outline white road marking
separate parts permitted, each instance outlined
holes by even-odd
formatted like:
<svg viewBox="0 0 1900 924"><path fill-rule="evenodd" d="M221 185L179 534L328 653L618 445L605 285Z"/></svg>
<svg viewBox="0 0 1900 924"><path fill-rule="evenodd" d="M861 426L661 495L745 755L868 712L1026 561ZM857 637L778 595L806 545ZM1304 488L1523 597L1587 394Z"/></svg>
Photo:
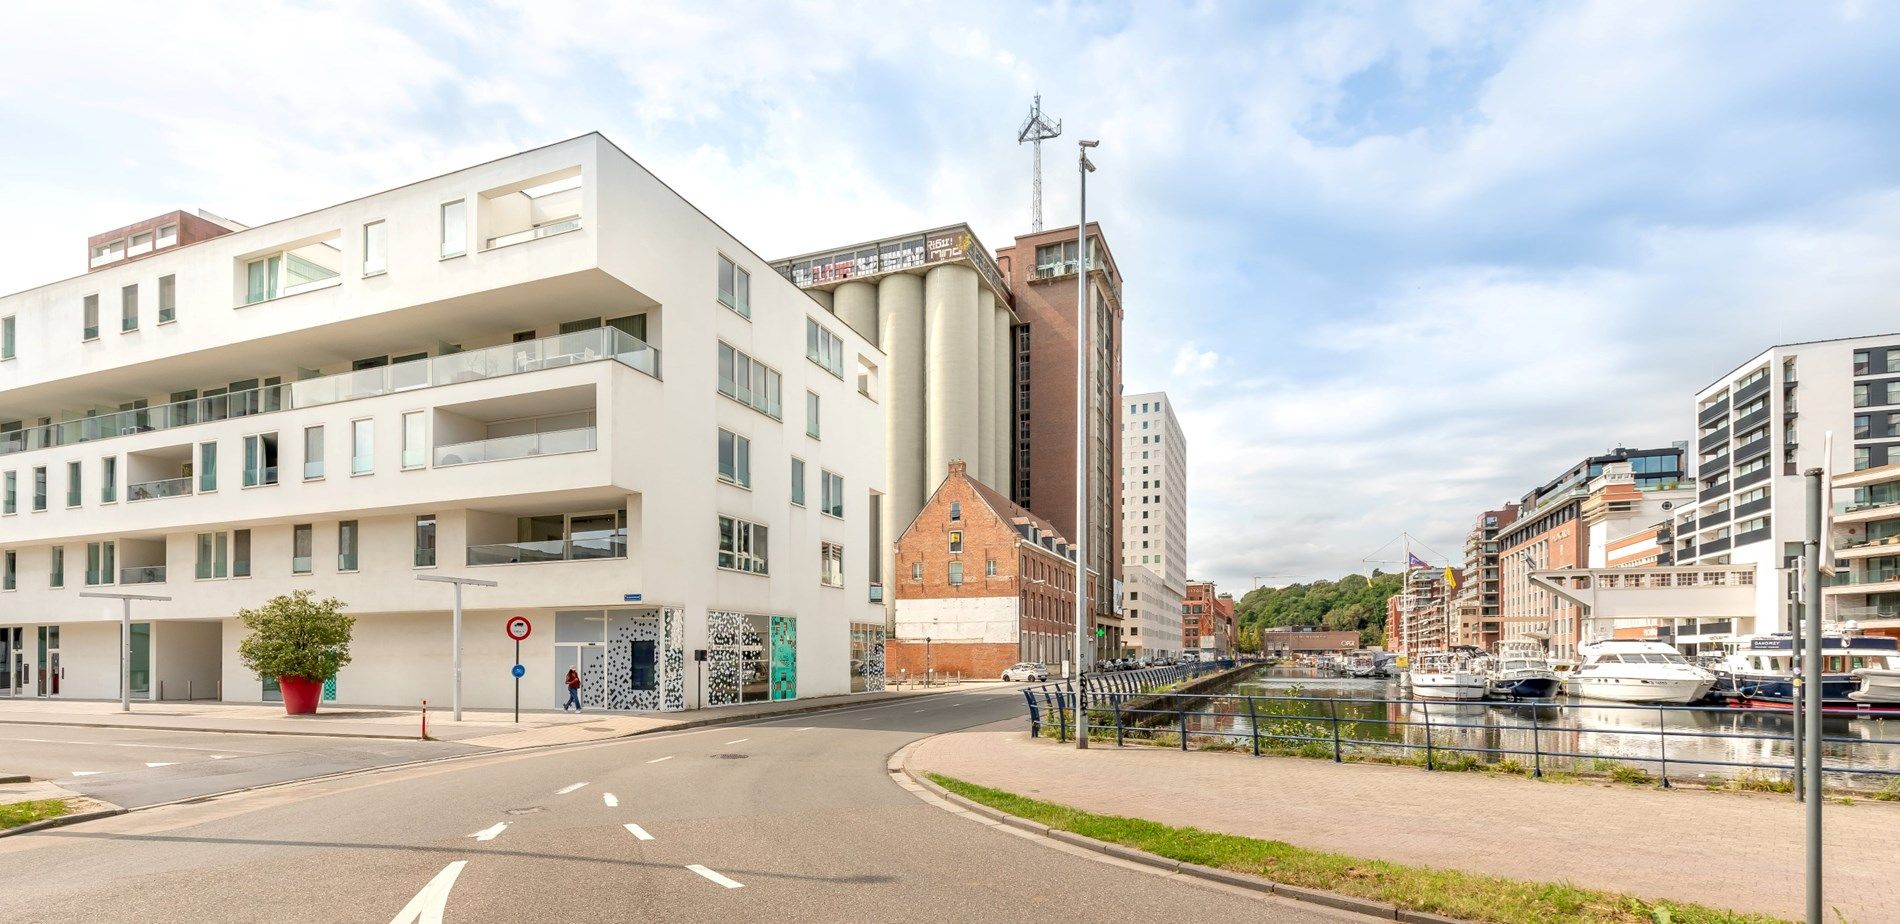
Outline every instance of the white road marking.
<svg viewBox="0 0 1900 924"><path fill-rule="evenodd" d="M672 759L674 755L669 755L646 761L646 763L651 764L657 763Z"/></svg>
<svg viewBox="0 0 1900 924"><path fill-rule="evenodd" d="M741 743L751 740L748 738L741 738L726 742L728 745Z"/></svg>
<svg viewBox="0 0 1900 924"><path fill-rule="evenodd" d="M508 822L499 822L494 825L468 836L475 839L479 842L484 842L492 840L505 830L508 825Z"/></svg>
<svg viewBox="0 0 1900 924"><path fill-rule="evenodd" d="M134 743L128 742L84 741L56 739L22 738L10 738L11 741L93 746L105 746L135 748L147 748L171 750L207 751L221 750L212 748L165 744ZM259 753L257 752L238 752L242 753Z"/></svg>
<svg viewBox="0 0 1900 924"><path fill-rule="evenodd" d="M603 793L603 802L608 807L617 807L619 803L616 796L611 793Z"/></svg>
<svg viewBox="0 0 1900 924"><path fill-rule="evenodd" d="M174 765L178 762L146 762L146 766L149 768L153 768Z"/></svg>
<svg viewBox="0 0 1900 924"><path fill-rule="evenodd" d="M862 718L858 721L865 722L871 721L876 717L869 716Z"/></svg>
<svg viewBox="0 0 1900 924"><path fill-rule="evenodd" d="M639 824L627 823L623 825L627 831L633 835L637 840L644 841L649 841L654 840L653 836L646 832Z"/></svg>
<svg viewBox="0 0 1900 924"><path fill-rule="evenodd" d="M927 710L921 708L919 709L914 710L914 712L919 713L925 712Z"/></svg>
<svg viewBox="0 0 1900 924"><path fill-rule="evenodd" d="M575 791L589 784L586 782L578 782L565 787L556 792L557 795L564 795Z"/></svg>
<svg viewBox="0 0 1900 924"><path fill-rule="evenodd" d="M444 918L445 906L451 890L459 874L466 865L468 861L456 861L449 864L440 872L400 911L391 920L390 924L441 924Z"/></svg>
<svg viewBox="0 0 1900 924"><path fill-rule="evenodd" d="M696 864L688 864L686 868L707 879L728 889L742 888L743 884L729 878L702 865Z"/></svg>
<svg viewBox="0 0 1900 924"><path fill-rule="evenodd" d="M795 729L793 731L802 732L811 730L814 727L808 726Z"/></svg>
<svg viewBox="0 0 1900 924"><path fill-rule="evenodd" d="M232 755L223 755L211 755L211 759L218 760L226 759Z"/></svg>
<svg viewBox="0 0 1900 924"><path fill-rule="evenodd" d="M73 771L72 776L77 777L95 775L97 775L104 772L102 771Z"/></svg>

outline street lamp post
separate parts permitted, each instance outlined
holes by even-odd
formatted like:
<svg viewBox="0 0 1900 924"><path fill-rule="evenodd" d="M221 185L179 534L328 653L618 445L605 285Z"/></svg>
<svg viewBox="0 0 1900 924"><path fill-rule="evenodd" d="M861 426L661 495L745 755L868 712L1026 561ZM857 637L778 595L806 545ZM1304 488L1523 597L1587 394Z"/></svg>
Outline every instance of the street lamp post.
<svg viewBox="0 0 1900 924"><path fill-rule="evenodd" d="M462 625L463 621L462 594L464 585L495 587L499 584L494 581L463 577L439 575L415 575L419 581L453 584L454 588L452 635L453 686L452 693L453 720L460 722L463 718L462 701Z"/></svg>
<svg viewBox="0 0 1900 924"><path fill-rule="evenodd" d="M1077 341L1075 497L1076 604L1075 611L1075 651L1077 668L1076 711L1077 749L1088 749L1087 715L1084 700L1084 658L1089 630L1087 612L1088 509L1087 500L1088 399L1091 382L1089 361L1092 349L1088 292L1090 267L1086 212L1086 183L1088 174L1096 170L1088 157L1088 150L1099 145L1097 140L1079 140L1078 145L1079 204L1077 270Z"/></svg>
<svg viewBox="0 0 1900 924"><path fill-rule="evenodd" d="M122 593L81 591L79 597L117 599L122 602L121 623L121 710L129 713L131 698L130 688L131 628L131 600L169 602L172 598L168 596Z"/></svg>

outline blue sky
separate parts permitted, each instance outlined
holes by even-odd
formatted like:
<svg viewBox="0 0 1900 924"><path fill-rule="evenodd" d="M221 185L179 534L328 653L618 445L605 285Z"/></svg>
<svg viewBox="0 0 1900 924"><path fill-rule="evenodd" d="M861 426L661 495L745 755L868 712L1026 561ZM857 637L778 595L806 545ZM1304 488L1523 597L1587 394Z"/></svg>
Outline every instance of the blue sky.
<svg viewBox="0 0 1900 924"><path fill-rule="evenodd" d="M1245 590L1254 575L1306 579L1346 573L1403 528L1454 555L1472 517L1602 449L1688 438L1692 390L1770 343L1900 330L1900 106L1900 5L1872 3L1503 3L751 4L442 3L145 4L81 17L53 8L9 8L0 36L0 172L10 207L0 214L0 291L15 291L78 272L86 235L181 206L261 222L587 131L602 131L763 254L792 253L932 224L969 221L992 247L1027 229L1029 156L1013 136L1034 92L1067 131L1046 150L1049 222L1073 220L1073 138L1101 138L1090 200L1127 275L1126 387L1170 391L1189 431L1190 571Z"/></svg>

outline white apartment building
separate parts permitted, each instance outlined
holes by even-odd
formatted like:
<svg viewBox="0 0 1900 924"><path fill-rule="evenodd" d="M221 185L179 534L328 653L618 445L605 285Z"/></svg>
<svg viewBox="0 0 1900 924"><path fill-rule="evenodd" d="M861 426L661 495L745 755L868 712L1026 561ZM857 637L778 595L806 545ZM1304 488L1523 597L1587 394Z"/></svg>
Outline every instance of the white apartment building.
<svg viewBox="0 0 1900 924"><path fill-rule="evenodd" d="M1753 566L1755 599L1751 619L1716 619L1702 626L1678 628L1678 642L1788 630L1788 562L1798 556L1806 535L1804 471L1823 466L1826 433L1833 433L1832 473L1841 483L1833 500L1841 512L1837 535L1858 547L1838 549L1836 559L1845 565L1827 592L1824 614L1874 612L1900 601L1900 556L1880 554L1884 546L1865 541L1878 536L1854 533L1851 527L1876 520L1890 493L1875 479L1855 474L1900 462L1900 333L1770 347L1696 393L1697 458L1692 467L1698 482L1695 503L1676 510L1671 533L1676 564Z"/></svg>
<svg viewBox="0 0 1900 924"><path fill-rule="evenodd" d="M498 582L465 591L464 703L479 708L511 703L515 654L503 621L527 615L534 631L521 648L525 705L555 708L567 667L579 667L590 707L659 710L881 689L883 616L868 587L879 536L872 511L886 481L879 351L603 137L590 134L263 225L190 219L190 235L164 224L93 243L87 273L0 298L0 696L116 697L120 672L118 602L79 597L87 589L163 594L171 601L135 603L131 681L141 699L273 700L276 681L247 673L238 661L238 610L299 587L342 599L356 619L352 661L327 686L325 698L356 704L448 703L451 689L451 588L416 577L453 574Z"/></svg>
<svg viewBox="0 0 1900 924"><path fill-rule="evenodd" d="M1122 562L1127 575L1124 647L1130 654L1141 656L1178 654L1182 635L1181 604L1186 592L1186 451L1183 431L1165 391L1123 396L1122 471Z"/></svg>

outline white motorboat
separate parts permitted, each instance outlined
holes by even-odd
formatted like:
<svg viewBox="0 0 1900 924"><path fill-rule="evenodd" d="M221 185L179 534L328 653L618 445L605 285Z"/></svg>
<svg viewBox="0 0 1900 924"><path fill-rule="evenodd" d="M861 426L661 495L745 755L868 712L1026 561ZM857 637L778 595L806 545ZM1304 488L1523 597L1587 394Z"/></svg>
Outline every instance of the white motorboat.
<svg viewBox="0 0 1900 924"><path fill-rule="evenodd" d="M1498 642L1495 655L1482 661L1489 695L1494 699L1517 700L1544 700L1553 698L1560 692L1562 683L1558 673L1552 669L1542 655L1541 647L1535 642L1520 640Z"/></svg>
<svg viewBox="0 0 1900 924"><path fill-rule="evenodd" d="M1566 681L1567 688L1583 697L1600 700L1637 703L1684 704L1704 698L1716 682L1715 674L1691 664L1675 647L1663 643L1634 639L1610 639L1584 644L1578 648L1584 661Z"/></svg>
<svg viewBox="0 0 1900 924"><path fill-rule="evenodd" d="M1888 668L1863 668L1852 671L1852 676L1860 681L1860 689L1846 693L1850 699L1858 703L1900 706L1900 669Z"/></svg>
<svg viewBox="0 0 1900 924"><path fill-rule="evenodd" d="M1483 700L1487 687L1486 675L1469 667L1465 659L1449 652L1422 652L1407 673L1413 697L1424 699L1469 700Z"/></svg>

